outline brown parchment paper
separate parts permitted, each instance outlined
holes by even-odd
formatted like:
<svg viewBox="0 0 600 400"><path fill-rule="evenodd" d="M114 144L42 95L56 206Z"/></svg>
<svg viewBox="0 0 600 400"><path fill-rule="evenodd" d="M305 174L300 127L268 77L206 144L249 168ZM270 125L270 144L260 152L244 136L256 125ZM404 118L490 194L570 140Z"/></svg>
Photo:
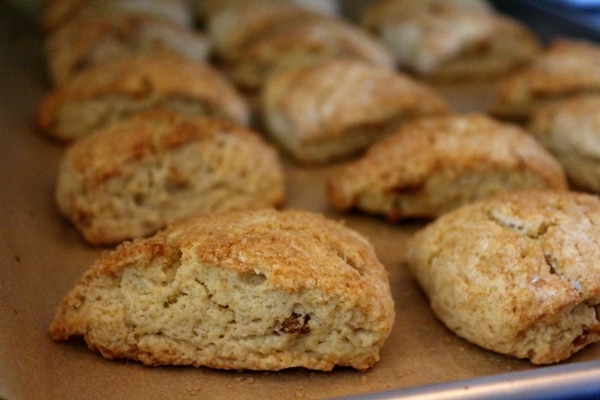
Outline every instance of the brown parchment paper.
<svg viewBox="0 0 600 400"><path fill-rule="evenodd" d="M277 372L240 372L181 367L146 367L134 362L109 361L88 350L83 342L78 340L57 344L48 339L48 328L60 299L99 255L101 250L86 245L73 227L60 216L55 207L53 193L57 163L64 147L39 135L32 126L34 110L48 88L45 77L41 38L36 25L21 18L0 3L0 396L10 400L43 399L311 399L356 395L533 368L529 363L482 350L456 337L434 318L423 295L404 265L405 239L420 227L416 224L391 224L375 217L338 214L328 207L324 193L324 183L327 176L340 168L340 164L322 167L299 166L286 161L288 206L321 212L332 218L345 220L348 226L361 232L373 242L380 259L389 270L397 315L393 331L381 353L382 360L368 372L340 369L325 373L296 369ZM489 88L475 84L471 87L453 86L439 88L453 103L457 111L484 110L489 101ZM571 363L600 358L600 346L590 346L567 362Z"/></svg>

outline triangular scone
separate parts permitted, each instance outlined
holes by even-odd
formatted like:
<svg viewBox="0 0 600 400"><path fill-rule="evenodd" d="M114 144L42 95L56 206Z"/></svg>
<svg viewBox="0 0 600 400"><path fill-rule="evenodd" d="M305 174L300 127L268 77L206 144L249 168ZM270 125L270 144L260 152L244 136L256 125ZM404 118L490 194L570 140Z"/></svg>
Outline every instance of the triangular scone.
<svg viewBox="0 0 600 400"><path fill-rule="evenodd" d="M111 244L137 237L150 235L176 219L201 213L226 210L256 208L281 205L285 197L283 169L275 148L264 141L257 133L229 122L200 117L194 118L159 110L155 110L122 120L77 141L68 148L60 162L56 192L59 209L83 234L86 240L93 244Z"/></svg>
<svg viewBox="0 0 600 400"><path fill-rule="evenodd" d="M396 132L373 145L362 158L350 163L338 175L330 177L327 183L327 195L332 205L341 210L358 209L368 213L382 215L393 221L412 218L434 218L463 204L505 191L544 188L563 190L567 189L565 174L560 164L544 147L518 126L499 122L481 114L469 114L424 118L407 123Z"/></svg>
<svg viewBox="0 0 600 400"><path fill-rule="evenodd" d="M428 297L433 311L444 324L459 336L485 349L529 360L535 364L548 364L565 360L589 344L600 341L600 323L598 315L600 299L600 201L597 196L565 191L521 191L503 195L464 206L441 217L414 235L407 246L407 262L416 279Z"/></svg>
<svg viewBox="0 0 600 400"><path fill-rule="evenodd" d="M568 39L557 39L526 68L499 82L491 112L493 115L504 118L518 120L523 120L529 117L533 107L538 104L583 93L600 93L600 46L591 42Z"/></svg>
<svg viewBox="0 0 600 400"><path fill-rule="evenodd" d="M534 107L531 116L528 129L557 159L563 167L569 180L576 189L600 193L600 91L596 94L585 94L570 97Z"/></svg>
<svg viewBox="0 0 600 400"><path fill-rule="evenodd" d="M69 141L85 136L94 130L138 112L156 108L165 108L190 115L198 116L202 115L227 119L240 124L249 124L250 113L247 103L230 82L216 69L208 64L173 56L159 55L161 56L133 56L104 63L86 69L63 84L50 90L38 106L36 113L36 125L39 130L52 137L64 141Z"/></svg>
<svg viewBox="0 0 600 400"><path fill-rule="evenodd" d="M355 154L411 118L436 114L448 114L451 110L445 99L430 87L392 69L350 59L332 59L318 64L297 68L284 69L274 73L266 81L262 92L261 109L266 132L284 149L297 160L304 162L327 162Z"/></svg>
<svg viewBox="0 0 600 400"><path fill-rule="evenodd" d="M491 6L484 1L427 0L423 1L405 0L382 0L366 8L362 17L362 24L373 32L385 43L395 57L399 66L424 78L436 80L469 80L494 77L504 74L529 61L541 49L540 42L530 30L518 21L495 12Z"/></svg>
<svg viewBox="0 0 600 400"><path fill-rule="evenodd" d="M192 27L193 23L193 11L186 0L47 0L44 5L41 21L42 29L46 32L53 30L65 23L80 16L105 14L108 15L115 15L124 13L159 17L187 27Z"/></svg>
<svg viewBox="0 0 600 400"><path fill-rule="evenodd" d="M45 42L49 76L53 84L61 84L80 71L92 65L136 54L150 54L173 53L183 57L198 61L207 61L212 47L207 36L199 32L162 18L146 15L127 14L109 15L102 14L82 16L67 22L47 35Z"/></svg>
<svg viewBox="0 0 600 400"><path fill-rule="evenodd" d="M310 18L288 21L270 29L268 33L259 36L241 46L235 56L231 58L221 65L237 86L251 93L260 89L267 77L277 69L295 67L318 63L336 57L345 57L355 59L383 67L394 68L395 64L392 56L386 47L375 38L363 30L339 18Z"/></svg>
<svg viewBox="0 0 600 400"><path fill-rule="evenodd" d="M339 223L305 211L262 211L217 213L179 221L153 237L125 243L96 262L61 302L50 328L52 338L58 341L82 335L89 347L110 359L134 359L148 365L188 365L227 369L275 370L297 367L328 371L339 365L366 370L380 359L379 352L391 331L394 320L394 305L385 268L378 260L371 244L362 236Z"/></svg>

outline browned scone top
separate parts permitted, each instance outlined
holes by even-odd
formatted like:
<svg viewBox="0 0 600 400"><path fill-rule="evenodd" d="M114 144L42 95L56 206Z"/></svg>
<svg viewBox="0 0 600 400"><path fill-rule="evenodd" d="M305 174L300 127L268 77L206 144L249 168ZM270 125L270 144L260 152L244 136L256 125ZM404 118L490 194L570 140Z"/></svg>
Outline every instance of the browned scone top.
<svg viewBox="0 0 600 400"><path fill-rule="evenodd" d="M113 244L129 239L152 234L176 219L207 212L280 206L285 198L283 169L276 149L264 141L257 133L227 121L199 117L193 118L161 110L154 110L122 120L82 138L68 148L60 163L56 192L56 198L59 209L77 228L88 242L95 245Z"/></svg>
<svg viewBox="0 0 600 400"><path fill-rule="evenodd" d="M441 217L415 234L409 243L407 258L409 266L427 296L436 315L447 327L458 335L486 349L520 358L528 359L535 364L548 364L565 360L589 344L600 340L600 322L597 317L600 299L600 201L597 196L567 191L519 191L502 195L464 206Z"/></svg>
<svg viewBox="0 0 600 400"><path fill-rule="evenodd" d="M47 0L44 4L41 23L42 30L47 33L55 29L65 23L82 15L97 15L102 14L113 15L125 13L143 15L148 15L162 18L187 27L191 27L193 19L193 11L186 0Z"/></svg>
<svg viewBox="0 0 600 400"><path fill-rule="evenodd" d="M580 40L561 38L553 41L544 52L540 54L525 68L499 82L491 112L498 117L517 120L525 120L529 118L533 107L539 104L575 95L589 93L600 93L600 46L596 43Z"/></svg>
<svg viewBox="0 0 600 400"><path fill-rule="evenodd" d="M445 99L430 87L392 69L346 58L335 58L317 64L296 68L283 69L272 74L265 83L262 94L261 104L262 116L267 134L297 160L305 162L325 162L350 156L360 151L398 126L409 119L429 115L450 113L451 109Z"/></svg>
<svg viewBox="0 0 600 400"><path fill-rule="evenodd" d="M36 114L36 124L39 130L52 137L65 141L76 139L86 135L93 130L137 112L155 108L165 108L191 115L204 115L226 119L242 124L247 124L251 116L245 100L219 71L208 64L173 56L159 55L161 56L132 56L104 63L88 68L63 84L50 90L39 105Z"/></svg>
<svg viewBox="0 0 600 400"><path fill-rule="evenodd" d="M379 37L387 45L400 67L429 80L462 81L496 78L530 61L541 49L540 42L530 29L517 20L495 12L493 8L487 1L479 0L457 1L435 0L416 1L410 0L379 0L366 6L361 17L361 24Z"/></svg>
<svg viewBox="0 0 600 400"><path fill-rule="evenodd" d="M156 16L124 13L115 15L100 14L96 15L84 15L68 21L48 34L45 40L45 46L49 76L53 84L61 84L80 71L92 65L136 54L158 54L166 52L199 61L206 61L210 55L211 45L207 36L199 31Z"/></svg>
<svg viewBox="0 0 600 400"><path fill-rule="evenodd" d="M66 340L72 336L83 336L89 347L110 359L134 359L148 365L188 365L227 369L276 370L297 367L328 371L339 365L366 370L380 360L379 351L390 333L394 319L394 308L386 270L378 260L372 246L363 236L339 223L305 211L260 210L209 214L179 221L152 237L125 243L96 262L61 302L49 330L54 340Z"/></svg>
<svg viewBox="0 0 600 400"><path fill-rule="evenodd" d="M414 218L434 218L461 205L504 191L545 188L559 190L567 189L565 174L560 164L544 147L518 126L497 121L482 114L455 115L421 118L407 123L385 138L371 146L363 157L346 165L340 173L330 177L327 183L327 195L332 205L341 210L357 209L366 212L385 216L392 221Z"/></svg>

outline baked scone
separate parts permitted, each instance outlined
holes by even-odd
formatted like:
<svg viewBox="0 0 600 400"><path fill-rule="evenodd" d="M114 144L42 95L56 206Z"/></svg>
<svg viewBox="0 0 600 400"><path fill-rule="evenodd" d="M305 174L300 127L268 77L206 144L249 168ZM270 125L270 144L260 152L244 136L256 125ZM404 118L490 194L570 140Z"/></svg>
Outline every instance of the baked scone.
<svg viewBox="0 0 600 400"><path fill-rule="evenodd" d="M176 219L200 213L281 205L285 198L283 172L277 151L256 133L230 122L203 117L194 118L162 110L153 110L120 121L94 132L72 144L65 153L60 164L56 189L56 199L59 209L77 228L88 242L95 245L113 244L128 239L152 234Z"/></svg>
<svg viewBox="0 0 600 400"><path fill-rule="evenodd" d="M382 40L394 55L399 66L425 79L451 81L480 79L500 76L531 60L541 49L540 41L525 25L514 19L495 12L487 2L471 0L467 1L427 0L423 1L403 0L381 0L366 7L361 23Z"/></svg>
<svg viewBox="0 0 600 400"><path fill-rule="evenodd" d="M356 26L339 18L310 18L289 21L271 29L267 35L262 35L246 43L222 65L236 84L246 92L258 91L270 74L279 69L314 64L335 57L348 57L376 65L392 68L396 67L394 60L387 48L375 38Z"/></svg>
<svg viewBox="0 0 600 400"><path fill-rule="evenodd" d="M557 159L561 163L572 186L578 189L600 193L600 92L596 94L584 94L538 106L533 108L531 119L528 129Z"/></svg>
<svg viewBox="0 0 600 400"><path fill-rule="evenodd" d="M441 217L414 235L407 245L407 260L410 268L429 300L434 313L447 327L461 337L483 348L530 361L535 364L548 364L565 360L589 344L600 340L600 323L597 316L600 297L600 201L597 196L573 192L539 191L521 191L502 195L464 206Z"/></svg>
<svg viewBox="0 0 600 400"><path fill-rule="evenodd" d="M344 211L355 209L368 213L384 216L391 221L397 221L414 218L435 218L461 205L505 191L532 189L567 190L567 185L564 171L558 161L539 143L524 130L516 125L499 122L482 114L469 114L422 118L405 124L396 131L370 147L364 156L350 163L339 173L327 180L327 195L330 202L335 208Z"/></svg>
<svg viewBox="0 0 600 400"><path fill-rule="evenodd" d="M76 73L92 65L132 55L143 54L159 54L167 52L198 61L206 61L210 55L211 45L208 37L200 32L165 19L147 15L129 14L124 13L119 15L108 15L104 14L83 16L70 20L48 34L45 41L49 75L53 84L62 84Z"/></svg>
<svg viewBox="0 0 600 400"><path fill-rule="evenodd" d="M189 3L185 0L47 0L44 5L41 20L41 26L43 31L48 32L77 17L83 15L89 15L131 13L153 16L163 18L184 26L191 27L194 19L192 10Z"/></svg>
<svg viewBox="0 0 600 400"><path fill-rule="evenodd" d="M265 82L261 96L261 110L266 132L281 147L299 161L321 163L350 156L362 150L400 124L412 118L428 115L450 113L450 107L442 96L428 86L392 69L350 59L335 58L320 63L302 67L282 69L269 76Z"/></svg>
<svg viewBox="0 0 600 400"><path fill-rule="evenodd" d="M234 86L215 68L205 63L173 56L159 55L161 56L132 56L90 67L70 79L62 85L56 87L49 91L39 105L35 117L36 126L42 132L59 140L68 141L82 137L97 129L134 113L154 108L165 108L192 115L205 115L227 119L240 124L249 124L250 112L245 99L239 94Z"/></svg>
<svg viewBox="0 0 600 400"><path fill-rule="evenodd" d="M378 260L372 246L363 236L339 223L305 211L258 211L215 213L178 221L153 237L127 242L105 255L91 267L61 302L50 328L51 337L58 342L73 336L83 336L89 347L110 359L133 359L148 365L187 365L226 369L275 370L296 367L328 371L339 365L366 370L380 359L379 352L390 333L394 320L394 305L385 268Z"/></svg>
<svg viewBox="0 0 600 400"><path fill-rule="evenodd" d="M537 56L532 63L525 68L500 82L496 91L491 113L498 117L516 120L525 120L530 117L531 110L535 105L578 94L591 92L600 93L600 45L582 40L567 39L561 38L553 41L544 52Z"/></svg>

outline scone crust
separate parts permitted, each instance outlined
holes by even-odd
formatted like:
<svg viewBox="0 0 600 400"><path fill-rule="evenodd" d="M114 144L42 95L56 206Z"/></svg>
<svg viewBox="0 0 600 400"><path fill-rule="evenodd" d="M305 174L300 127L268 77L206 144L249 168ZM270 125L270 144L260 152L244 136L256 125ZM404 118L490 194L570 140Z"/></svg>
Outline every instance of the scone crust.
<svg viewBox="0 0 600 400"><path fill-rule="evenodd" d="M600 301L600 268L597 261L600 255L600 202L596 196L572 192L540 191L523 191L502 195L462 207L443 216L415 234L408 246L407 260L410 268L430 301L433 312L456 334L484 348L519 358L525 358L536 364L547 364L564 360L587 345L600 340L600 326L596 309Z"/></svg>
<svg viewBox="0 0 600 400"><path fill-rule="evenodd" d="M412 118L428 115L446 114L452 111L446 100L433 89L389 68L372 65L352 59L336 58L315 65L279 71L270 76L266 82L262 95L263 118L267 133L283 148L299 161L310 162L325 162L349 156L363 149L400 124Z"/></svg>
<svg viewBox="0 0 600 400"><path fill-rule="evenodd" d="M176 219L207 212L281 205L285 198L285 186L282 166L276 149L267 143L255 132L229 122L207 118L192 118L161 110L155 110L121 121L77 141L67 150L60 163L56 191L56 198L59 209L81 232L88 242L97 245L115 244L124 240L151 234Z"/></svg>
<svg viewBox="0 0 600 400"><path fill-rule="evenodd" d="M525 68L500 82L496 91L493 107L490 111L493 115L504 118L518 120L527 120L530 116L533 107L538 104L583 93L600 93L600 72L597 67L600 63L600 46L588 41L561 38L556 39Z"/></svg>
<svg viewBox="0 0 600 400"><path fill-rule="evenodd" d="M249 123L250 113L245 100L219 71L206 63L189 60L174 56L161 55L159 56L132 56L88 68L64 84L54 88L43 98L36 111L36 125L39 130L55 138L67 141L83 136L113 119L150 108L169 107L169 101L185 102L198 105L201 114L228 119L241 124ZM89 116L89 121L82 115L76 118L71 115L77 112L82 114L96 112L92 105L103 111ZM74 112L73 108L81 107L90 101L90 108ZM111 103L116 103L113 111Z"/></svg>
<svg viewBox="0 0 600 400"><path fill-rule="evenodd" d="M567 189L565 174L560 164L544 147L518 126L497 121L482 114L472 113L464 115L453 115L423 118L405 124L396 131L370 147L364 156L346 165L342 171L328 180L327 187L328 198L333 206L341 210L359 209L366 212L385 216L393 221L411 218L434 218L461 205L504 191L538 188L561 190Z"/></svg>
<svg viewBox="0 0 600 400"><path fill-rule="evenodd" d="M228 369L276 370L294 367L329 370L337 365L366 369L379 360L379 350L390 333L394 318L394 307L386 271L368 241L358 233L320 215L298 210L277 211L266 209L261 211L217 213L179 221L153 237L125 243L99 260L61 302L50 328L53 340L65 340L74 335L82 335L92 349L99 350L106 358L129 358L151 365L189 365Z"/></svg>

